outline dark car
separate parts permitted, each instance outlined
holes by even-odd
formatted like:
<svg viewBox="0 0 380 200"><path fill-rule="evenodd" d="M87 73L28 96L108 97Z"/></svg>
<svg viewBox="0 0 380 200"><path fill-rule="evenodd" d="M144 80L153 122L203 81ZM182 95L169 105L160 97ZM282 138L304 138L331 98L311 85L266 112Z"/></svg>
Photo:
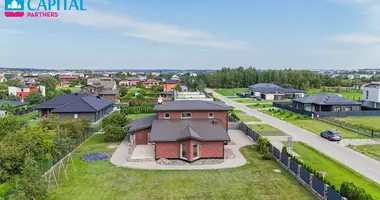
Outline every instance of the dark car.
<svg viewBox="0 0 380 200"><path fill-rule="evenodd" d="M342 138L339 132L337 131L332 130L329 130L325 131L321 133L320 132L320 136L327 139L331 141L340 141Z"/></svg>

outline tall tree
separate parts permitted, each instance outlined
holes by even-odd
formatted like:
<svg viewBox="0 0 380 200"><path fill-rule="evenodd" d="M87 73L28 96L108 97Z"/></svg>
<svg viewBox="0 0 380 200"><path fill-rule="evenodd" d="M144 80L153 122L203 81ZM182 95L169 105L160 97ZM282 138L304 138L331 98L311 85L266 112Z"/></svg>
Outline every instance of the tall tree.
<svg viewBox="0 0 380 200"><path fill-rule="evenodd" d="M44 100L44 99L43 95L39 92L36 92L34 91L30 93L23 99L28 103L33 105L42 103Z"/></svg>

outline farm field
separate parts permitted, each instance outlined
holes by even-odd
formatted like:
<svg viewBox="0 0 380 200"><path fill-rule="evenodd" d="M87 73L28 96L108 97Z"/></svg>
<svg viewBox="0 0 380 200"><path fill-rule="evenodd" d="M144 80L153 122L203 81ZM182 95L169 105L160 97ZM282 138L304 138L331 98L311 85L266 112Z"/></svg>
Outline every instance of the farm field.
<svg viewBox="0 0 380 200"><path fill-rule="evenodd" d="M214 89L214 91L224 96L236 96L237 98L236 93L246 93L248 92L248 88L234 88L228 89L222 88L224 89Z"/></svg>
<svg viewBox="0 0 380 200"><path fill-rule="evenodd" d="M345 117L343 118L336 118L339 120L347 122L354 125L363 125L367 126L372 127L375 129L380 129L380 117Z"/></svg>
<svg viewBox="0 0 380 200"><path fill-rule="evenodd" d="M371 145L363 145L353 146L355 145L348 146L348 147L361 153L379 161L380 161L380 144L375 144Z"/></svg>
<svg viewBox="0 0 380 200"><path fill-rule="evenodd" d="M69 180L60 179L60 187L51 190L48 199L52 200L67 199L88 200L99 199L127 199L129 200L140 199L215 199L238 200L246 198L262 200L283 199L300 199L304 200L313 199L315 198L295 180L282 169L280 174L273 171L275 169L281 168L274 160L266 161L261 159L255 146L242 147L241 151L250 163L238 168L218 170L197 170L193 171L161 170L139 170L117 167L112 164L108 161L86 162L81 161L81 156L93 152L106 152L111 153L115 150L106 147L110 145L115 145L115 143L104 143L102 135L95 135L78 149L75 153L74 160L76 171L70 170L68 172Z"/></svg>
<svg viewBox="0 0 380 200"><path fill-rule="evenodd" d="M286 134L280 130L270 125L266 124L253 124L255 125L250 125L251 129L259 133L263 136L285 136Z"/></svg>
<svg viewBox="0 0 380 200"><path fill-rule="evenodd" d="M273 116L286 121L295 125L301 128L305 129L318 135L322 132L328 130L338 130L341 134L344 139L353 138L362 138L366 139L370 137L348 130L348 129L343 128L317 120L313 120L309 117L293 113L288 111L282 110L264 110L262 112Z"/></svg>
<svg viewBox="0 0 380 200"><path fill-rule="evenodd" d="M364 189L367 193L371 194L374 199L380 199L380 193L378 192L380 189L380 185L367 178L363 176L346 166L334 160L312 148L302 143L298 142L293 142L293 151L294 151L301 156L299 158L309 166L318 171L327 172L326 179L331 182L338 190L341 184L346 181L350 181L355 183L358 186Z"/></svg>

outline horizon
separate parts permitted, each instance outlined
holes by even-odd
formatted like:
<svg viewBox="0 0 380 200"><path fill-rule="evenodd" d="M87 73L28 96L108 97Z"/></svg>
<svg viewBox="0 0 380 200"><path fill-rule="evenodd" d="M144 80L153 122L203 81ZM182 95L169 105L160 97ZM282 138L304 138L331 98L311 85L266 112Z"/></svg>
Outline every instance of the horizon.
<svg viewBox="0 0 380 200"><path fill-rule="evenodd" d="M196 70L209 69L216 70L226 66L254 66L258 69L343 69L376 68L380 62L378 55L380 51L380 2L375 0L320 0L300 1L292 0L284 2L278 1L211 1L176 2L165 0L158 2L132 0L127 2L119 0L83 0L84 6L88 10L78 11L60 11L58 18L31 18L15 19L0 17L0 54L6 56L0 60L0 65L12 68L67 69L106 69L111 65L116 69L145 69L174 69L178 68ZM4 9L4 1L0 1L0 8Z"/></svg>

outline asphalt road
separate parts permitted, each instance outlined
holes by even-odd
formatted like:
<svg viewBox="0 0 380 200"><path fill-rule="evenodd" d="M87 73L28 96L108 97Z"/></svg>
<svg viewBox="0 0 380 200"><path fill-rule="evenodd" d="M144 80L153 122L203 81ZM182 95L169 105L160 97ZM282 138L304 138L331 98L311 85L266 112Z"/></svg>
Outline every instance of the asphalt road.
<svg viewBox="0 0 380 200"><path fill-rule="evenodd" d="M253 116L261 120L266 124L276 127L280 129L286 133L293 136L295 140L301 141L307 144L320 151L360 173L376 182L380 184L380 162L366 156L360 153L350 149L337 144L336 142L330 142L326 140L311 132L294 125L271 116L260 112L258 110L247 107L244 104L238 103L219 94L209 89L207 89L208 92L212 92L214 96L220 99L229 105L241 110L245 112L249 115Z"/></svg>

